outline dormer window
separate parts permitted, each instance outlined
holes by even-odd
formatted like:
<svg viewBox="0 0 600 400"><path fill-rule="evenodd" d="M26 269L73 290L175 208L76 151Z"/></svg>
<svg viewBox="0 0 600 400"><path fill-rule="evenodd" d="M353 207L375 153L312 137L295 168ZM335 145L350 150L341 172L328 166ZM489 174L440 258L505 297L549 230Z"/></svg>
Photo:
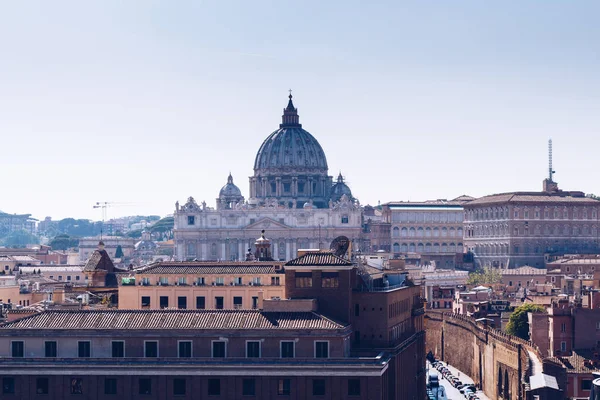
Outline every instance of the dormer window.
<svg viewBox="0 0 600 400"><path fill-rule="evenodd" d="M188 216L187 219L188 225L195 225L195 216Z"/></svg>

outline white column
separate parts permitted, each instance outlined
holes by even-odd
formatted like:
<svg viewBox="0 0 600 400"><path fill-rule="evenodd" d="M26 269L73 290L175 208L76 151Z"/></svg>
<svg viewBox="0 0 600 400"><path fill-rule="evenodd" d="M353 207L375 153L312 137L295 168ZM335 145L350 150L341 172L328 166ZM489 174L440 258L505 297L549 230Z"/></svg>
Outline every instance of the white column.
<svg viewBox="0 0 600 400"><path fill-rule="evenodd" d="M245 259L246 249L244 249L244 244L243 239L240 239L238 246L238 260L243 260Z"/></svg>
<svg viewBox="0 0 600 400"><path fill-rule="evenodd" d="M286 241L286 261L292 259L291 254L291 249L290 242L288 241Z"/></svg>
<svg viewBox="0 0 600 400"><path fill-rule="evenodd" d="M223 242L221 244L221 250L222 248L221 255L221 260L226 260L226 244L227 243Z"/></svg>

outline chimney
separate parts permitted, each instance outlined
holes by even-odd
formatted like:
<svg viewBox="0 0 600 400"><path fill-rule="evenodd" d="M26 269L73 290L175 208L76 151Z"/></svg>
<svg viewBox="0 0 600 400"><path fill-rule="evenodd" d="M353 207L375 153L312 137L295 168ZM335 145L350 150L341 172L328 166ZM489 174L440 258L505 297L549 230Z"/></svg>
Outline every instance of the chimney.
<svg viewBox="0 0 600 400"><path fill-rule="evenodd" d="M263 310L264 302L264 294L262 290L261 289L258 293L258 308L259 310Z"/></svg>

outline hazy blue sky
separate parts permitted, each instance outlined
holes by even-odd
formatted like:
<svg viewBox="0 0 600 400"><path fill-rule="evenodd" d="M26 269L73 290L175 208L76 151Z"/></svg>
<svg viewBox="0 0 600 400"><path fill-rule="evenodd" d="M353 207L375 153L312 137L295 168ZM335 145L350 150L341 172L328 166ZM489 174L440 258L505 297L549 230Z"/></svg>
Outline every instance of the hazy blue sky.
<svg viewBox="0 0 600 400"><path fill-rule="evenodd" d="M547 171L547 138L554 138L556 179L563 188L599 193L598 164L600 113L600 1L373 1L119 1L34 1L1 1L0 6L0 211L58 218L69 216L100 219L100 212L91 208L96 201L130 202L136 205L111 209L108 216L171 213L176 200L183 201L191 195L212 205L230 170L246 197L255 155L264 138L277 127L291 87L301 122L322 144L333 176L341 170L361 203L455 197L464 193L476 196L512 190L539 190Z"/></svg>

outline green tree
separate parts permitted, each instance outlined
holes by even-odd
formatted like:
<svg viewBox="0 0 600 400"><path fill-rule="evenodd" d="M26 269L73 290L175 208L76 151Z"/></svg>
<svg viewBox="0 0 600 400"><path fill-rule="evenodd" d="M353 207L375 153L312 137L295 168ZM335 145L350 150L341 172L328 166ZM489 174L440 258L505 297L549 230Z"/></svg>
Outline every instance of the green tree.
<svg viewBox="0 0 600 400"><path fill-rule="evenodd" d="M78 246L79 240L78 238L74 238L70 236L65 234L55 236L49 243L49 247L50 246L55 250L65 250L76 247Z"/></svg>
<svg viewBox="0 0 600 400"><path fill-rule="evenodd" d="M506 333L519 337L525 340L529 340L529 333L528 312L541 312L545 313L546 312L545 308L541 305L529 303L517 307L510 317L506 329Z"/></svg>
<svg viewBox="0 0 600 400"><path fill-rule="evenodd" d="M174 223L174 217L165 217L154 224L150 227L150 231L153 233L157 232L160 233L163 239L171 239L173 235Z"/></svg>
<svg viewBox="0 0 600 400"><path fill-rule="evenodd" d="M121 245L118 245L115 254L115 258L123 258L124 254Z"/></svg>
<svg viewBox="0 0 600 400"><path fill-rule="evenodd" d="M17 230L12 232L4 238L3 243L6 246L17 248L20 247L24 247L29 244L38 244L40 239L36 236L26 231L22 230Z"/></svg>
<svg viewBox="0 0 600 400"><path fill-rule="evenodd" d="M501 282L502 274L498 269L489 267L484 267L483 270L478 271L470 273L466 284L473 285L482 285L489 284L487 285L495 284Z"/></svg>
<svg viewBox="0 0 600 400"><path fill-rule="evenodd" d="M142 234L142 229L138 229L140 230L132 230L127 233L126 236L132 238L141 238Z"/></svg>

